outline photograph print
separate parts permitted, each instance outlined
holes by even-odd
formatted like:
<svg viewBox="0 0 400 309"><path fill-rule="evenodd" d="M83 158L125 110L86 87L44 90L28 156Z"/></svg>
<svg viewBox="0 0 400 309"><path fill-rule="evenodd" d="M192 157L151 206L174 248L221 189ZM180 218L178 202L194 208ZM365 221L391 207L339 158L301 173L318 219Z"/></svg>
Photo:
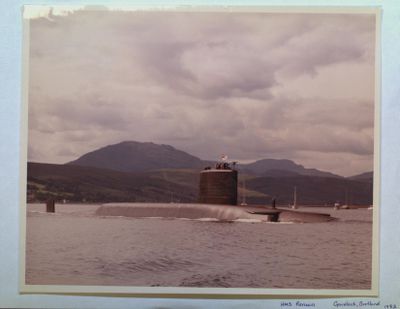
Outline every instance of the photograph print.
<svg viewBox="0 0 400 309"><path fill-rule="evenodd" d="M21 166L26 167L26 175L22 181L22 291L90 291L144 293L203 293L207 287L207 294L271 294L287 291L308 295L322 293L327 294L373 295L377 290L377 252L378 150L378 69L378 10L232 8L144 9L26 6L24 12L25 79L26 155Z"/></svg>

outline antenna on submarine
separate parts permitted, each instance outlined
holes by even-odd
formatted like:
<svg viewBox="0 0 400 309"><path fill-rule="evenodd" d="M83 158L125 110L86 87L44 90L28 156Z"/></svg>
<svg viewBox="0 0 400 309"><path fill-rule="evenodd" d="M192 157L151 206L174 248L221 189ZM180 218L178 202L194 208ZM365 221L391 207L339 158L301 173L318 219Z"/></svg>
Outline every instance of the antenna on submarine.
<svg viewBox="0 0 400 309"><path fill-rule="evenodd" d="M297 186L294 186L294 191L293 200L293 204L292 208L295 209L299 208L297 206Z"/></svg>
<svg viewBox="0 0 400 309"><path fill-rule="evenodd" d="M242 206L247 206L246 197L246 181L245 176L243 176L242 181L242 202L239 204ZM238 165L238 161L231 162L233 163L233 168L234 170L237 163Z"/></svg>
<svg viewBox="0 0 400 309"><path fill-rule="evenodd" d="M242 199L241 206L247 206L246 199L246 185L245 178L243 178L243 182L242 195Z"/></svg>

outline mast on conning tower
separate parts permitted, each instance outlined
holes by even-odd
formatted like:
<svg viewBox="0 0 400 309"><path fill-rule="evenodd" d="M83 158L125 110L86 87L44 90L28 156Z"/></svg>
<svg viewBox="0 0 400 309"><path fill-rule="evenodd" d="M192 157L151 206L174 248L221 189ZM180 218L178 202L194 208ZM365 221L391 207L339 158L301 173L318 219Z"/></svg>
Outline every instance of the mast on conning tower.
<svg viewBox="0 0 400 309"><path fill-rule="evenodd" d="M294 189L293 204L292 208L295 209L299 208L297 206L297 186L295 186Z"/></svg>

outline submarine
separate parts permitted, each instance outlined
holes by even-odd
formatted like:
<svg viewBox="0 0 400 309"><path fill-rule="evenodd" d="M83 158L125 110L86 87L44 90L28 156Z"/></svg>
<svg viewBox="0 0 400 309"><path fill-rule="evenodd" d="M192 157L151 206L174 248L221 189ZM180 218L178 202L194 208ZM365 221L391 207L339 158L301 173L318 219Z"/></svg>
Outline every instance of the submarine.
<svg viewBox="0 0 400 309"><path fill-rule="evenodd" d="M261 205L248 205L245 203L238 205L238 171L236 167L237 162L227 162L227 157L223 156L221 160L216 163L214 167L209 166L200 171L198 203L109 203L101 205L96 211L96 215L103 216L122 216L140 218L148 218L185 219L211 221L232 222L262 222L303 223L324 222L336 220L328 214L279 208L275 207L275 198L271 206Z"/></svg>

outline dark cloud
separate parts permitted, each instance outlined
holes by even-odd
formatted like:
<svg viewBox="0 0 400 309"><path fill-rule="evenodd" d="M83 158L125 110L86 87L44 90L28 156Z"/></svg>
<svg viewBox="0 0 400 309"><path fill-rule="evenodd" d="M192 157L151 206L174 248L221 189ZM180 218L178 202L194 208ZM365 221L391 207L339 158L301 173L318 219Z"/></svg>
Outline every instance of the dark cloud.
<svg viewBox="0 0 400 309"><path fill-rule="evenodd" d="M203 158L214 159L225 153L244 161L268 157L295 159L337 172L345 171L346 158L351 159L353 168L349 173L371 169L373 146L374 16L356 14L199 13L191 12L134 12L78 11L65 16L55 16L31 20L29 107L29 159L62 163L101 146L123 140L135 140L169 144ZM342 161L329 158L340 157Z"/></svg>

